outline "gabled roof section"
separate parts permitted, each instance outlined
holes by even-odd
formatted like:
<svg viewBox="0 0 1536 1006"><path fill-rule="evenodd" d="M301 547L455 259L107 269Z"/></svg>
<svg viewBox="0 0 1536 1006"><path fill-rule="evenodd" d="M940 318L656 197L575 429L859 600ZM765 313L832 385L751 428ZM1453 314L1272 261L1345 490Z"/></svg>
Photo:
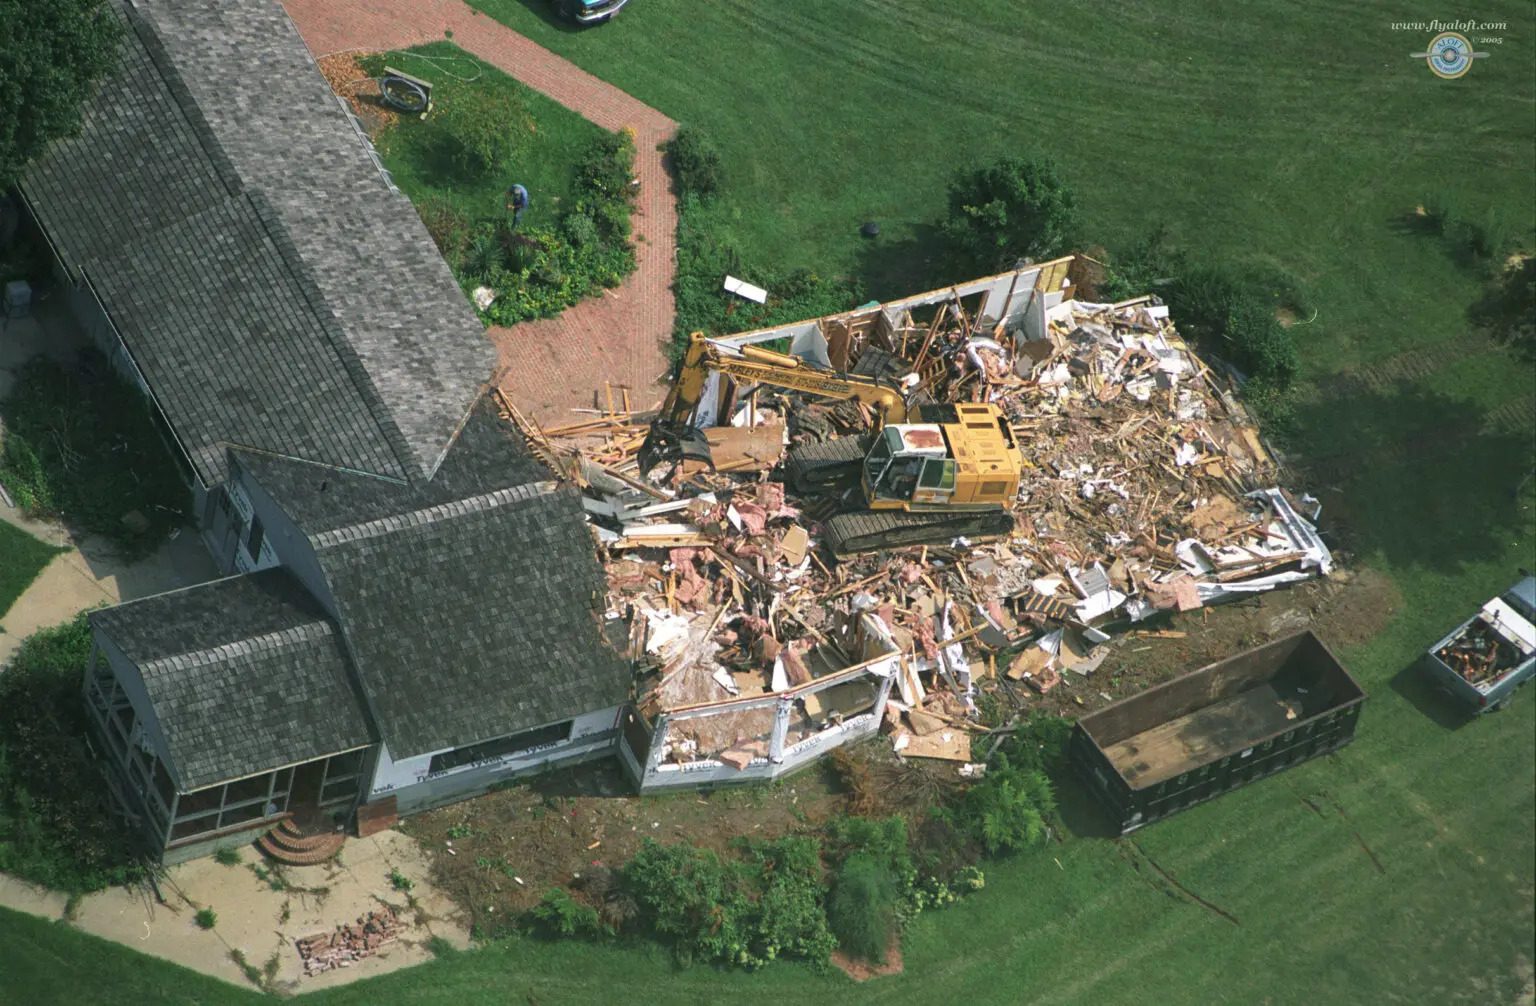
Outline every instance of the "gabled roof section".
<svg viewBox="0 0 1536 1006"><path fill-rule="evenodd" d="M371 742L360 702L352 690L338 632L318 606L285 571L274 569L225 579L120 605L90 614L91 625L113 642L138 669L169 749L169 768L180 790L186 791L363 746Z"/></svg>
<svg viewBox="0 0 1536 1006"><path fill-rule="evenodd" d="M482 741L619 704L629 695L628 663L604 638L605 584L576 490L557 484L486 402L472 416L432 484L404 488L355 476L327 478L323 494L316 490L317 473L287 460L239 454L239 462L305 532L324 572L362 684L385 744L398 759Z"/></svg>
<svg viewBox="0 0 1536 1006"><path fill-rule="evenodd" d="M385 181L367 143L322 77L300 35L276 0L136 0L138 9L153 23L202 113L241 179L269 199L345 337L372 381L390 424L403 434L413 469L432 477L493 366L493 354L480 323L409 201Z"/></svg>
<svg viewBox="0 0 1536 1006"><path fill-rule="evenodd" d="M119 68L85 110L82 134L55 142L27 175L23 189L67 264L90 280L205 485L223 481L227 445L244 446L327 466L400 480L429 478L435 472L491 367L492 353L481 327L410 205L379 173L368 145L326 86L287 17L272 0L235 4L143 0L117 6L127 25Z"/></svg>

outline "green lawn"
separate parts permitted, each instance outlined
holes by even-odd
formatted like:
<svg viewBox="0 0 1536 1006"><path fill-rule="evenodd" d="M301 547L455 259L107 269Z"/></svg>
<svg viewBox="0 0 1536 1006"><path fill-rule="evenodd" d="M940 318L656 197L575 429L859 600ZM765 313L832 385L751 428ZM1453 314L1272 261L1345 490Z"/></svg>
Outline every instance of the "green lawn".
<svg viewBox="0 0 1536 1006"><path fill-rule="evenodd" d="M635 1L613 25L570 33L546 20L543 0L485 2L492 14L677 119L706 127L725 154L730 190L711 211L717 225L764 263L863 273L876 295L896 294L920 270L922 226L943 213L946 178L973 159L1021 149L1054 154L1078 189L1092 238L1114 247L1165 220L1187 244L1285 269L1305 281L1319 315L1297 332L1307 377L1295 448L1317 470L1338 543L1395 582L1403 602L1384 633L1341 654L1371 695L1355 743L1341 752L1197 808L1121 842L1083 837L988 872L986 891L917 921L905 939L907 975L858 986L790 964L759 972L675 971L659 951L515 941L311 998L320 1003L665 1002L1100 1003L1505 1003L1530 988L1536 905L1536 688L1520 694L1509 711L1458 724L1410 671L1417 652L1535 560L1532 491L1511 495L1531 461L1536 425L1530 368L1470 335L1466 315L1483 283L1440 243L1400 224L1427 193L1442 193L1471 218L1499 206L1523 229L1536 219L1533 27L1529 5L1491 4L1475 16L1512 25L1465 79L1443 82L1406 58L1427 38L1388 27L1396 19L1446 17L1443 9L1369 3L1324 9L1269 3L1218 7L1139 2L1086 18L1080 5L972 0L961 13L926 0ZM44 1002L113 995L152 966L141 958L0 912L0 1001L12 972ZM165 967L159 991L134 1002L245 1001L247 996ZM1144 855L1237 920L1237 925L1169 893ZM877 247L859 243L857 223L873 217L885 227Z"/></svg>
<svg viewBox="0 0 1536 1006"><path fill-rule="evenodd" d="M63 550L40 541L8 523L0 522L0 617L4 616L11 606L55 555Z"/></svg>
<svg viewBox="0 0 1536 1006"><path fill-rule="evenodd" d="M399 188L418 205L430 198L442 199L461 210L471 220L507 216L505 190L517 181L530 191L531 205L522 218L525 226L556 226L562 207L569 203L577 158L604 130L489 65L473 59L451 43L440 42L414 48L407 53L396 51L370 62L370 71L387 63L434 84L434 102L445 106L462 88L486 89L514 96L523 104L536 125L532 134L518 146L505 176L469 176L453 162L450 144L432 114L426 120L404 117L373 140Z"/></svg>

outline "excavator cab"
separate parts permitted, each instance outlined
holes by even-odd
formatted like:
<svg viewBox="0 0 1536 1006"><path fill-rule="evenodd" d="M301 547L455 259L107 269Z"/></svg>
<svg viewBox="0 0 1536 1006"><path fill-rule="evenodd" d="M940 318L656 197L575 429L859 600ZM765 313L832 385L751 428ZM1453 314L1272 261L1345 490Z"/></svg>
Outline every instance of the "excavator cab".
<svg viewBox="0 0 1536 1006"><path fill-rule="evenodd" d="M956 482L956 467L939 424L890 424L881 431L863 464L864 490L872 508L878 509L910 503L942 505L953 495Z"/></svg>

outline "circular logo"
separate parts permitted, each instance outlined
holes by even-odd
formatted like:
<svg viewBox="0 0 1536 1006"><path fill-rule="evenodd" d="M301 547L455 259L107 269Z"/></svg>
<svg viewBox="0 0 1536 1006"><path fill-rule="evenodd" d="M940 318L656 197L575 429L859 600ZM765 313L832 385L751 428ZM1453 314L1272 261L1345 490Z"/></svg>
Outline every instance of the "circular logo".
<svg viewBox="0 0 1536 1006"><path fill-rule="evenodd" d="M1456 32L1444 32L1434 37L1428 45L1427 62L1430 70L1438 76L1445 79L1454 79L1466 74L1471 67L1474 58L1472 45L1466 37Z"/></svg>

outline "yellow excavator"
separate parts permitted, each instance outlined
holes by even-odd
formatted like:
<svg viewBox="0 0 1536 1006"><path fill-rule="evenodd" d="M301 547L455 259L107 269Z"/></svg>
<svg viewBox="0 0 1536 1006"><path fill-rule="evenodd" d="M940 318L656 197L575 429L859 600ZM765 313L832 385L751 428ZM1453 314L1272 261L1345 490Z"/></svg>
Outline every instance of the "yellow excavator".
<svg viewBox="0 0 1536 1006"><path fill-rule="evenodd" d="M792 448L784 462L784 481L799 494L839 495L851 507L823 522L823 538L834 555L844 556L912 545L946 543L961 536L973 541L1004 537L1014 528L1011 508L1018 490L1022 461L1012 430L997 407L988 403L910 404L901 384L880 378L821 369L797 357L753 346L730 347L694 332L680 372L637 457L643 475L662 462L711 461L706 436L691 422L710 373L723 373L744 384L759 383L834 399L859 401L871 407L879 423L873 437L843 437Z"/></svg>

